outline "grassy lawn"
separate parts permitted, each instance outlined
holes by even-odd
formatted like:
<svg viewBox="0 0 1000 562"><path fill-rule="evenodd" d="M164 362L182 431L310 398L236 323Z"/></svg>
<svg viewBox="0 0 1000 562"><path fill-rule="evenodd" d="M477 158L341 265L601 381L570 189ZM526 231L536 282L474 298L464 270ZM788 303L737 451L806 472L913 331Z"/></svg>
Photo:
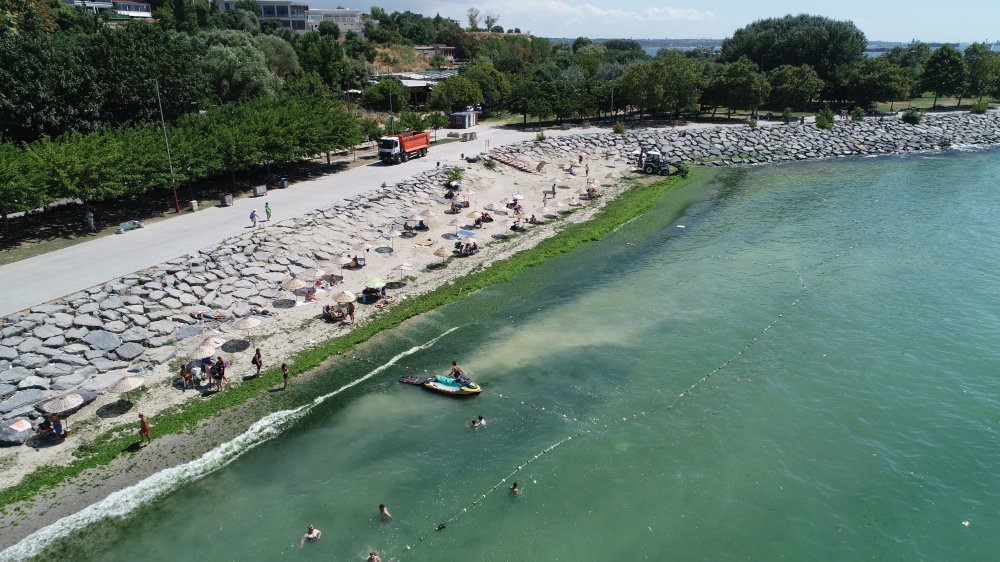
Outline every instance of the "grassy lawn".
<svg viewBox="0 0 1000 562"><path fill-rule="evenodd" d="M933 106L934 100L934 94L926 93L921 96L908 100L895 101L892 104L883 102L876 104L876 109L881 112L898 111L911 107L919 109L929 109ZM977 101L977 98L961 98L962 105L958 106L959 99L955 97L939 97L937 100L937 106L946 109L962 109L967 110L971 104ZM983 101L987 102L991 107L995 107L1000 104L1000 100L984 96Z"/></svg>

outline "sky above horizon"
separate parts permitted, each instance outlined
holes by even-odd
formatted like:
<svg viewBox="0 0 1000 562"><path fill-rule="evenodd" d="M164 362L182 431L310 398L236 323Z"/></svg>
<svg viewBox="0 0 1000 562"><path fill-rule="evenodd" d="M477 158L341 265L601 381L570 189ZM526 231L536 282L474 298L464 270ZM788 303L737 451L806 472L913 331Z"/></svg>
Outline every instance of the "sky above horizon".
<svg viewBox="0 0 1000 562"><path fill-rule="evenodd" d="M368 12L373 5L392 11L410 11L429 16L437 14L456 19L467 25L467 8L476 7L481 14L492 13L499 16L498 25L546 37L632 38L637 39L726 38L739 28L759 19L803 13L853 21L869 40L908 42L913 39L927 42L944 41L953 42L998 41L997 23L1000 19L1000 2L977 0L956 5L946 5L928 0L887 1L841 0L834 2L771 0L759 3L736 0L539 0L530 1L490 0L475 2L452 0L383 0L379 1L335 0L306 0L312 8L348 7Z"/></svg>

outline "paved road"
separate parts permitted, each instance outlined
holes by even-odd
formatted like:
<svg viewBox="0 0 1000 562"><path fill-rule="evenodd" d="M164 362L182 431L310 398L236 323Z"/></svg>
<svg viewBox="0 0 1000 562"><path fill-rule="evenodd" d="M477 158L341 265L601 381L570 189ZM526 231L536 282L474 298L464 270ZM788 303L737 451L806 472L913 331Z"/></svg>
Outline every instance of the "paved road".
<svg viewBox="0 0 1000 562"><path fill-rule="evenodd" d="M375 163L314 180L296 183L290 189L269 191L266 198L237 199L232 207L216 207L153 223L142 229L130 231L122 235L107 236L0 267L0 316L23 310L210 246L245 231L251 209L256 208L262 213L265 199L274 210L274 220L278 221L332 205L379 186L384 182L392 184L432 168L439 162L443 165L456 163L462 154L483 153L487 145L491 148L535 137L533 133L480 126L473 129L479 137L476 141L451 143L432 148L427 157L394 166ZM554 134L581 132L577 129Z"/></svg>

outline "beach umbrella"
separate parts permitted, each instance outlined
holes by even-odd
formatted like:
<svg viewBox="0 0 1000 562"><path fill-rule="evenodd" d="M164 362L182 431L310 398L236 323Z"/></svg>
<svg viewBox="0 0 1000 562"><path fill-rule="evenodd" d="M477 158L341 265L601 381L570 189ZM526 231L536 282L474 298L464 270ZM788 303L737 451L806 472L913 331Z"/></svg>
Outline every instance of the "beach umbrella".
<svg viewBox="0 0 1000 562"><path fill-rule="evenodd" d="M218 346L211 345L207 345L204 343L194 349L188 354L188 358L193 359L201 359L213 356L215 351Z"/></svg>
<svg viewBox="0 0 1000 562"><path fill-rule="evenodd" d="M433 253L433 255L438 257L445 258L449 257L453 254L449 250L442 246L436 249Z"/></svg>
<svg viewBox="0 0 1000 562"><path fill-rule="evenodd" d="M466 215L469 218L477 218L481 216L481 213L477 211L472 211Z"/></svg>
<svg viewBox="0 0 1000 562"><path fill-rule="evenodd" d="M467 198L473 194L473 191L469 188L463 188L459 193L460 196Z"/></svg>
<svg viewBox="0 0 1000 562"><path fill-rule="evenodd" d="M380 289L386 285L386 283L383 279L375 277L377 278L372 278L368 280L365 284L365 288Z"/></svg>
<svg viewBox="0 0 1000 562"><path fill-rule="evenodd" d="M260 318L249 316L234 321L229 325L236 330L248 330L261 325L262 321Z"/></svg>
<svg viewBox="0 0 1000 562"><path fill-rule="evenodd" d="M432 216L434 216L434 212L432 210L428 209L420 213L420 216L424 218L428 218Z"/></svg>
<svg viewBox="0 0 1000 562"><path fill-rule="evenodd" d="M391 252L393 248L393 238L400 236L400 232L397 230L390 228L390 229L381 233L381 236L389 240L390 244L388 245Z"/></svg>
<svg viewBox="0 0 1000 562"><path fill-rule="evenodd" d="M577 199L571 199L566 202L570 206L580 206L583 204Z"/></svg>
<svg viewBox="0 0 1000 562"><path fill-rule="evenodd" d="M522 200L525 198L524 195L523 195L519 193L514 193L511 197L511 199L516 200Z"/></svg>
<svg viewBox="0 0 1000 562"><path fill-rule="evenodd" d="M310 285L310 283L302 279L296 278L293 277L282 282L281 287L287 290L294 291Z"/></svg>
<svg viewBox="0 0 1000 562"><path fill-rule="evenodd" d="M392 268L395 271L416 271L412 264L405 262Z"/></svg>
<svg viewBox="0 0 1000 562"><path fill-rule="evenodd" d="M117 394L122 393L126 393L126 400L129 400L128 393L133 390L142 386L145 382L143 378L138 376L124 376L107 388L108 392Z"/></svg>
<svg viewBox="0 0 1000 562"><path fill-rule="evenodd" d="M357 300L357 298L355 294L349 291L343 291L334 296L334 300L339 303L346 303L353 302Z"/></svg>
<svg viewBox="0 0 1000 562"><path fill-rule="evenodd" d="M407 217L407 221L412 222L418 222L422 220L422 218L420 214L414 213Z"/></svg>
<svg viewBox="0 0 1000 562"><path fill-rule="evenodd" d="M318 279L322 277L326 272L325 270L318 267L304 269L300 274L303 278L310 279Z"/></svg>
<svg viewBox="0 0 1000 562"><path fill-rule="evenodd" d="M84 401L84 397L77 393L70 393L44 403L41 408L44 412L52 414L58 414L78 407L82 405Z"/></svg>
<svg viewBox="0 0 1000 562"><path fill-rule="evenodd" d="M448 223L449 226L453 226L457 227L462 225L462 221L458 219L454 219Z"/></svg>
<svg viewBox="0 0 1000 562"><path fill-rule="evenodd" d="M575 191L576 194L581 195L586 195L587 193L588 192L584 189L579 189Z"/></svg>
<svg viewBox="0 0 1000 562"><path fill-rule="evenodd" d="M474 237L465 237L463 241L464 243L471 244L476 244L477 242L476 238Z"/></svg>

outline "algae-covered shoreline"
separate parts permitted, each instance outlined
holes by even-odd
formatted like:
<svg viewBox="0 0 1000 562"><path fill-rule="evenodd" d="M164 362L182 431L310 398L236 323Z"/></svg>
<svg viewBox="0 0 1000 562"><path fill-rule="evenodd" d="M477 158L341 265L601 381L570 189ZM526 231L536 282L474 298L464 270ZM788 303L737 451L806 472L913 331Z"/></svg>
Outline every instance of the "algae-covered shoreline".
<svg viewBox="0 0 1000 562"><path fill-rule="evenodd" d="M101 491L92 490L54 508L41 508L39 498L60 498L84 480L102 482L103 494L128 486L168 466L174 466L202 455L216 445L232 438L263 415L312 398L303 396L275 399L266 392L281 376L275 369L258 379L249 381L209 401L197 401L161 413L151 421L162 439L169 443L171 453L153 462L142 462L149 451L136 452L132 446L135 441L132 427L110 431L95 440L86 457L69 466L42 469L19 484L0 493L0 501L8 521L0 533L7 544L21 539L32 531L100 499ZM622 224L654 208L666 193L682 185L708 184L715 175L711 170L701 169L688 180L673 178L648 185L636 183L606 203L588 221L562 223L557 235L541 239L536 245L499 260L485 268L451 281L425 294L400 303L383 316L373 320L350 333L304 350L290 363L293 377L300 381L314 376L324 365L408 320L460 299L477 290L506 281L549 258L566 253L587 242L597 240L618 228ZM213 418L213 426L226 426L228 431L207 431L198 423ZM10 522L12 515L20 519L16 526ZM684 210L682 206L674 209L678 214Z"/></svg>

